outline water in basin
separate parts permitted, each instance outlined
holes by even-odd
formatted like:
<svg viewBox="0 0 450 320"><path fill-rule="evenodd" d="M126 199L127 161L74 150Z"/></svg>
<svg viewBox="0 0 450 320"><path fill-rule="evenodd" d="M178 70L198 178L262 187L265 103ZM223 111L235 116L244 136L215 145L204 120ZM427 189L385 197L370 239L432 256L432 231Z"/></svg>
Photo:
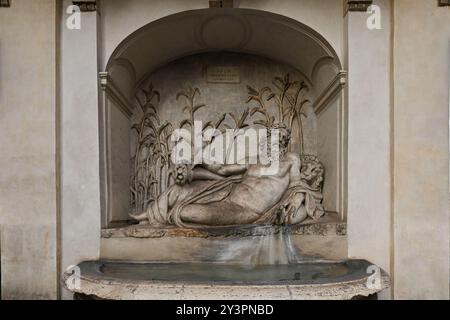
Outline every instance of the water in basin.
<svg viewBox="0 0 450 320"><path fill-rule="evenodd" d="M82 265L83 272L96 270L97 276L114 279L145 281L184 283L193 283L262 284L286 283L307 284L317 284L338 282L361 279L367 276L366 270L370 264L363 260L353 260L342 262L331 262L325 263L321 262L278 265L258 265L258 266L209 263L141 263L119 262L91 262L91 265Z"/></svg>

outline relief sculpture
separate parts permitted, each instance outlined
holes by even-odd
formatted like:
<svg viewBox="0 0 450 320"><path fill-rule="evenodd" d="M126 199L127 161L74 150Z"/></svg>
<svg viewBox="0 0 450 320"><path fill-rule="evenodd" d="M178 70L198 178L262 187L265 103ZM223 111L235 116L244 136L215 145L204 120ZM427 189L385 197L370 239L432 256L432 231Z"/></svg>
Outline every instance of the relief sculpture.
<svg viewBox="0 0 450 320"><path fill-rule="evenodd" d="M273 82L274 89L266 86L259 91L247 85L249 96L247 102L248 106L239 116L233 113L223 114L202 123L200 133L203 137L200 148L195 148L197 114L208 106L196 102L201 93L198 88L190 88L179 93L176 100L184 103L183 113L188 116L176 127L170 123L161 121L155 105L159 99L159 93L151 86L140 94L139 102L143 115L141 121L133 127L138 136L135 156L133 158L134 173L131 178L131 218L155 228L172 226L186 228L216 227L265 224L290 225L301 223L307 219L318 220L324 215L322 188L324 180L324 167L316 156L303 154L303 120L308 118L302 107L308 102L305 93L308 89L304 82L293 81L288 73L283 77L276 77ZM205 161L200 163L176 162L173 157L177 144L184 143L192 146L190 159L194 159L198 153L202 153L225 133L231 133L231 143L225 146L223 161ZM250 128L264 129L265 139L259 141L258 151L262 149L267 161L230 161L236 153L230 151ZM291 138L294 124L300 143L298 150L292 149ZM176 129L184 129L188 134L174 139L173 135ZM208 130L215 133L210 136L206 134Z"/></svg>

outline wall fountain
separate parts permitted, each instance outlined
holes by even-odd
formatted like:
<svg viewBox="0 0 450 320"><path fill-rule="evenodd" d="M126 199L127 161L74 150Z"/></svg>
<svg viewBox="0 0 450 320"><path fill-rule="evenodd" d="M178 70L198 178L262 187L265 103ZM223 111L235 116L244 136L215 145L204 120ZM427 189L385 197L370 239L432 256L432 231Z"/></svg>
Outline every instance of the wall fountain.
<svg viewBox="0 0 450 320"><path fill-rule="evenodd" d="M139 85L130 122L131 162L122 164L122 171L131 172L130 180L117 183L118 197L129 201L116 207L120 215L130 217L126 223L116 228L107 228L102 231L102 260L80 263L80 282L75 287L72 273L65 274L65 286L79 295L108 299L346 299L373 295L389 286L389 279L383 271L365 260L348 260L346 249L346 223L335 209L327 207L323 190L327 182L327 169L319 159L317 141L319 129L312 102L317 96L314 87L307 78L295 69L281 63L257 56L222 52L195 55L172 62L153 73Z"/></svg>

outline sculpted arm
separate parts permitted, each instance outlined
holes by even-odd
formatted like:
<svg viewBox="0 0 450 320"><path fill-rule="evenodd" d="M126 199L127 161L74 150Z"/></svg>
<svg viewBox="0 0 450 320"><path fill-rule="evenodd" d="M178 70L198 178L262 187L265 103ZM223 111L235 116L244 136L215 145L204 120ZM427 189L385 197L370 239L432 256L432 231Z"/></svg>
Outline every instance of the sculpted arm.
<svg viewBox="0 0 450 320"><path fill-rule="evenodd" d="M246 172L247 168L246 166L238 165L210 165L204 164L196 166L193 168L185 164L176 165L174 172L175 174L175 184L180 185L181 186L196 180L222 180L229 176L242 174Z"/></svg>
<svg viewBox="0 0 450 320"><path fill-rule="evenodd" d="M204 168L202 167L196 167L193 171L193 179L191 180L222 180L226 178L222 175L220 175Z"/></svg>
<svg viewBox="0 0 450 320"><path fill-rule="evenodd" d="M236 175L243 174L247 171L247 166L245 165L239 165L235 164L231 165L211 164L202 164L202 167L207 170L211 172L220 176L225 177Z"/></svg>

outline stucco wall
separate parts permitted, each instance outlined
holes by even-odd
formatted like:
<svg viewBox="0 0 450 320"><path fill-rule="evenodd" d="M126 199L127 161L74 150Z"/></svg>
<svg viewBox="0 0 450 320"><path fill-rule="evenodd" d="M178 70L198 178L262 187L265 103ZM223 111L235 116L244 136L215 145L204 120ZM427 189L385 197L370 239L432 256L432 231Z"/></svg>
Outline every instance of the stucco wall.
<svg viewBox="0 0 450 320"><path fill-rule="evenodd" d="M363 12L349 12L346 18L348 22L348 177L348 232L349 256L353 258L357 257L366 259L374 263L391 273L391 230L391 168L390 133L391 129L390 120L391 109L390 96L390 39L391 34L390 15L390 0L378 0L373 2L381 7L382 25L381 30L369 30L366 25L368 15Z"/></svg>
<svg viewBox="0 0 450 320"><path fill-rule="evenodd" d="M70 266L86 260L95 260L99 257L100 234L100 198L99 165L99 128L97 49L97 12L81 12L81 30L66 28L67 8L73 1L65 0L60 10L62 18L57 26L61 28L60 39L60 71L58 75L59 87L58 98L60 102L61 110L59 118L60 126L61 192L61 274ZM62 298L71 298L71 294L62 289Z"/></svg>
<svg viewBox="0 0 450 320"><path fill-rule="evenodd" d="M394 65L394 79L395 83L394 96L394 186L394 232L395 236L394 251L395 284L394 289L395 298L404 299L448 299L449 291L449 225L448 194L449 105L450 15L449 8L437 7L435 0L395 0Z"/></svg>
<svg viewBox="0 0 450 320"><path fill-rule="evenodd" d="M14 0L10 8L0 8L0 203L2 299L53 299L57 297L57 199L56 122L56 0L31 1L27 0Z"/></svg>

